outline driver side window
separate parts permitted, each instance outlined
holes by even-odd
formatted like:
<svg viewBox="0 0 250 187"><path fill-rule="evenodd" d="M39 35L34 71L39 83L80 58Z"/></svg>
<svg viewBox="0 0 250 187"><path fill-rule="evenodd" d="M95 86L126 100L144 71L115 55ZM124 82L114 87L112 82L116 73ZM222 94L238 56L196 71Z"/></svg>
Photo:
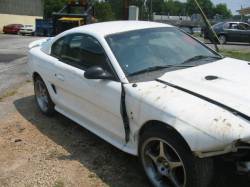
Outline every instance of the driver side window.
<svg viewBox="0 0 250 187"><path fill-rule="evenodd" d="M62 62L82 70L85 70L91 67L95 66L99 66L103 68L105 70L111 72L110 63L102 47L96 39L90 36L82 34L72 34L74 35L69 35L65 37L57 42L52 46L52 56L59 58Z"/></svg>

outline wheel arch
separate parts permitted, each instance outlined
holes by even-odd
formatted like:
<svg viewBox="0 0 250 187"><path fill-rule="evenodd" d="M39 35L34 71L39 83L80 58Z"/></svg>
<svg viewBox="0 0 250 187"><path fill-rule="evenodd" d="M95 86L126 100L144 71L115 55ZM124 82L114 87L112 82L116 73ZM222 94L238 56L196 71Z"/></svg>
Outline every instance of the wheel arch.
<svg viewBox="0 0 250 187"><path fill-rule="evenodd" d="M191 151L191 149L189 145L185 139L175 128L168 124L164 122L156 120L151 120L146 122L145 122L139 130L138 134L138 146L139 144L140 142L140 138L142 137L143 133L157 129L158 130L167 131L171 131L177 135L182 141L185 146ZM139 151L139 145L138 147L138 150L136 151Z"/></svg>
<svg viewBox="0 0 250 187"><path fill-rule="evenodd" d="M32 75L33 82L37 77L40 77L42 79L41 75L37 72L33 72Z"/></svg>
<svg viewBox="0 0 250 187"><path fill-rule="evenodd" d="M225 36L227 38L228 37L226 33L222 32L224 33L219 33L216 35L221 36Z"/></svg>

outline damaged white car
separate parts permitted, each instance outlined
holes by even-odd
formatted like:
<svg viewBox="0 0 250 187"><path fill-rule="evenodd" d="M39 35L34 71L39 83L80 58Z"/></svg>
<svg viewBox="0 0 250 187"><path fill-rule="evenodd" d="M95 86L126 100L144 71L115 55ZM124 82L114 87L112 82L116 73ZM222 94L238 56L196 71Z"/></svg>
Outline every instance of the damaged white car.
<svg viewBox="0 0 250 187"><path fill-rule="evenodd" d="M234 163L240 163L243 170L249 170L248 163L250 143L250 66L248 62L229 58L225 58L177 28L164 24L148 22L130 21L119 21L117 22L98 23L72 29L53 38L37 41L30 44L28 67L33 78L36 101L41 111L45 114L51 116L56 111L66 116L99 136L123 151L138 156L150 181L154 186L179 187L205 187L209 185L213 172L213 157L231 155L232 159L237 155Z"/></svg>

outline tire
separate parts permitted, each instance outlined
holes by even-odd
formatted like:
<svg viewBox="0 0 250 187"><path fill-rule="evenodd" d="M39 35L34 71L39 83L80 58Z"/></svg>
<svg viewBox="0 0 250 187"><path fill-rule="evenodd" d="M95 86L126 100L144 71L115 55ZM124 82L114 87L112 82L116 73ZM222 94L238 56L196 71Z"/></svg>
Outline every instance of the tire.
<svg viewBox="0 0 250 187"><path fill-rule="evenodd" d="M219 43L222 44L226 44L227 40L226 36L224 35L220 35L218 36L219 40Z"/></svg>
<svg viewBox="0 0 250 187"><path fill-rule="evenodd" d="M139 145L139 158L141 162L143 169L149 180L155 187L207 187L211 184L212 180L213 168L213 159L200 159L194 156L182 138L176 132L171 130L169 131L165 129L160 129L150 130L150 132L145 132L141 137Z"/></svg>
<svg viewBox="0 0 250 187"><path fill-rule="evenodd" d="M52 101L46 86L44 82L41 78L40 76L36 76L34 80L34 85L35 99L38 106L41 112L47 116L53 116L55 113L54 105L53 101Z"/></svg>

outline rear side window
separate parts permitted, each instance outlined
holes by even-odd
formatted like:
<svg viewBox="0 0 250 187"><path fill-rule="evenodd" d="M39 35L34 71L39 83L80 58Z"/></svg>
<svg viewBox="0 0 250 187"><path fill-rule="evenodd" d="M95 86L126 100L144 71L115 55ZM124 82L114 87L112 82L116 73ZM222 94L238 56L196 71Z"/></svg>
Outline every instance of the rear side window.
<svg viewBox="0 0 250 187"><path fill-rule="evenodd" d="M64 42L64 38L62 38L60 39L53 44L51 50L51 56L55 57L56 58L60 58L61 53Z"/></svg>
<svg viewBox="0 0 250 187"><path fill-rule="evenodd" d="M238 24L236 23L231 23L230 25L230 29L238 29Z"/></svg>

